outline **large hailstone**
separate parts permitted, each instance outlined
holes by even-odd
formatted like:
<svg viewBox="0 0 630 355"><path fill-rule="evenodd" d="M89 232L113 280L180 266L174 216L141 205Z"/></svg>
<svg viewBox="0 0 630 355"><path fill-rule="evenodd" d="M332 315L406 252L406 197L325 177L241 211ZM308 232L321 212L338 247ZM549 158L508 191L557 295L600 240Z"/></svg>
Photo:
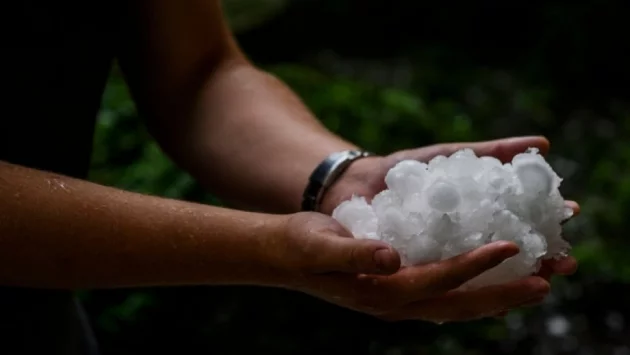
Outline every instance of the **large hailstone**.
<svg viewBox="0 0 630 355"><path fill-rule="evenodd" d="M477 157L471 149L460 150L449 157L437 156L427 164L411 160L401 161L389 171L385 179L388 188L374 197L370 205L363 197L353 196L350 200L342 202L333 212L333 217L351 231L355 238L381 240L393 246L401 254L403 266L421 265L447 259L495 241L504 240L516 243L521 250L518 254L466 283L462 288L475 288L513 281L537 272L543 259L566 256L571 247L562 237L561 223L572 216L573 211L565 206L565 202L558 189L562 180L534 147L523 153L516 155L510 163L504 164L492 157Z"/></svg>

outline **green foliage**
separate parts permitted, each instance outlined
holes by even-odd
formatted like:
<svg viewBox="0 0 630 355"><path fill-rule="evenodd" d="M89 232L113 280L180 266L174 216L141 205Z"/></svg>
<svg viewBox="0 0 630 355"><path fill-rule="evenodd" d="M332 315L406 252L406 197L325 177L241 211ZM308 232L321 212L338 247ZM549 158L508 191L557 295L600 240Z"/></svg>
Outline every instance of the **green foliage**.
<svg viewBox="0 0 630 355"><path fill-rule="evenodd" d="M474 139L475 133L472 129L470 119L455 103L442 101L428 107L419 96L411 92L391 87L384 87L363 81L351 80L332 75L327 75L312 68L294 65L279 65L268 69L284 81L304 99L305 103L329 129L370 150L384 154L402 149L424 145L433 142L453 140L467 140Z"/></svg>
<svg viewBox="0 0 630 355"><path fill-rule="evenodd" d="M544 50L534 50L519 64L492 67L459 61L454 65L444 59L460 56L457 48L439 44L423 46L421 52L414 41L401 55L413 63L407 84L381 84L369 79L371 74L353 75L317 64L307 55L304 61L265 64L265 68L283 80L301 96L306 104L331 130L370 150L384 154L398 150L440 142L481 140L515 135L544 134L553 142L550 160L564 178L564 195L581 203L583 214L566 225L567 234L574 242L573 254L581 261L578 275L554 281L555 302L533 310L517 312L506 322L484 322L436 327L432 325L412 323L400 325L383 324L300 295L272 290L234 290L230 288L163 291L149 290L109 293L90 292L85 298L105 347L118 353L136 353L178 343L185 349L221 350L221 354L241 354L255 351L282 354L322 354L332 349L351 353L392 354L523 354L552 352L573 341L610 354L616 343L591 329L605 327L598 312L627 311L624 302L599 298L593 290L609 289L629 297L622 284L630 281L629 249L624 232L630 228L630 150L630 108L616 100L582 101L566 95L565 88L545 76ZM138 118L121 78L113 75L106 91L96 133L91 180L105 184L143 193L215 204L220 203L201 189L191 177L170 162L151 138ZM281 8L284 2L252 2L267 7L259 13L247 2L229 1L225 4L235 27L253 28ZM577 340L551 338L543 331L546 318L559 312L587 324ZM361 65L362 58L338 56L339 66ZM564 7L555 4L545 8L545 14L556 20ZM569 25L568 20L546 29L550 33L556 33ZM133 342L134 334L157 340ZM394 73L398 68L392 63L385 68ZM281 43L269 48L280 50L286 45ZM348 8L359 6L344 1Z"/></svg>
<svg viewBox="0 0 630 355"><path fill-rule="evenodd" d="M288 4L289 0L222 0L223 10L227 16L229 24L233 31L237 33L255 28L265 23L282 11Z"/></svg>

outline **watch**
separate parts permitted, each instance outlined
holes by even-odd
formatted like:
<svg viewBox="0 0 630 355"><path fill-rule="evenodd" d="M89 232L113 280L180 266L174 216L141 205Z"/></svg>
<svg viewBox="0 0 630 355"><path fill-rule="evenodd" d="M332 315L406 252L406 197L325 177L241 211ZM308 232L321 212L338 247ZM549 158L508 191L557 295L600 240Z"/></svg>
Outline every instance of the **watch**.
<svg viewBox="0 0 630 355"><path fill-rule="evenodd" d="M370 152L359 150L348 150L331 154L318 165L310 176L308 183L303 195L302 207L302 211L318 211L323 196L326 191L340 176L350 165L353 162L364 157L373 156L374 154Z"/></svg>

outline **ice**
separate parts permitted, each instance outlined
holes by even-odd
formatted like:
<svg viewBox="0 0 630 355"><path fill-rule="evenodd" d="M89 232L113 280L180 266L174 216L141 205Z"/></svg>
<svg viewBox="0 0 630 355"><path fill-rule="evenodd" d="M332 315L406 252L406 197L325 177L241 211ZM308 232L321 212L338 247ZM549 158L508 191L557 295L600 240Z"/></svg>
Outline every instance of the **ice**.
<svg viewBox="0 0 630 355"><path fill-rule="evenodd" d="M433 184L427 191L428 199L428 203L434 210L445 213L454 211L460 205L461 199L460 193L455 185L442 180L440 180Z"/></svg>
<svg viewBox="0 0 630 355"><path fill-rule="evenodd" d="M351 231L355 238L381 240L387 242L400 252L403 266L421 265L447 259L475 249L492 242L504 240L516 243L521 250L518 254L464 284L462 288L476 288L513 281L537 272L543 259L566 257L571 247L562 237L562 222L573 216L573 211L565 206L565 202L559 191L562 180L534 147L530 148L505 164L493 157L477 157L471 149L462 149L449 156L437 156L427 163L410 160L401 161L388 172L385 178L387 189L375 196L370 203L364 197L355 196L339 205L333 212L333 217Z"/></svg>

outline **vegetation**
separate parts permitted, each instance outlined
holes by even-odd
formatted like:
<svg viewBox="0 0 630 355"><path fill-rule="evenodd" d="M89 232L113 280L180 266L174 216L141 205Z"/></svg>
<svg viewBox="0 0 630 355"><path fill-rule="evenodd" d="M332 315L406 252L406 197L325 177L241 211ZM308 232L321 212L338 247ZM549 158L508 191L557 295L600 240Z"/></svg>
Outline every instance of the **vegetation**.
<svg viewBox="0 0 630 355"><path fill-rule="evenodd" d="M504 320L488 320L465 324L432 325L419 322L386 323L327 304L307 296L281 290L238 287L206 287L86 292L84 299L106 353L141 354L162 350L188 354L323 354L329 352L352 354L630 354L630 339L626 322L630 313L630 266L626 255L630 250L625 234L630 226L630 144L630 107L623 96L630 70L622 55L629 45L623 35L628 3L620 0L570 2L554 1L507 2L453 0L444 2L321 0L315 1L225 0L242 46L255 63L284 79L329 128L366 148L381 153L438 142L482 140L515 135L544 134L552 141L551 162L564 178L563 193L581 204L583 213L566 227L581 268L575 276L553 280L553 295L544 306L512 313ZM114 71L105 95L97 129L91 180L139 192L216 204L220 203L166 159L139 121L120 76ZM560 335L563 323L569 326L566 334Z"/></svg>

